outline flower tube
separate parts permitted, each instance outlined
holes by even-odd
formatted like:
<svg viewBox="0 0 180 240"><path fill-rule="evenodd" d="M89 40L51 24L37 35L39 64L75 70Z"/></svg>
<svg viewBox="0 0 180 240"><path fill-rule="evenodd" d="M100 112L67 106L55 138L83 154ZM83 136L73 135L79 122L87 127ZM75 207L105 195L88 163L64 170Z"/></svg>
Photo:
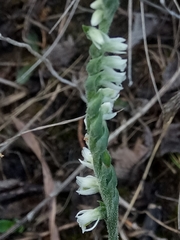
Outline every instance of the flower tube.
<svg viewBox="0 0 180 240"><path fill-rule="evenodd" d="M91 195L99 192L99 185L96 177L88 175L89 176L83 177L76 176L78 177L76 177L76 181L79 186L79 188L76 192L82 195Z"/></svg>

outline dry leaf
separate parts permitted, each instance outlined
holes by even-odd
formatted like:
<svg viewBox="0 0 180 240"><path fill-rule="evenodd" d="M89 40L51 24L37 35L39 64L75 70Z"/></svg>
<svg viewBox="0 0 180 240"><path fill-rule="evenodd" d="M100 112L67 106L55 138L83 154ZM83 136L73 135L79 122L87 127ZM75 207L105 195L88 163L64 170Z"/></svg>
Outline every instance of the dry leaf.
<svg viewBox="0 0 180 240"><path fill-rule="evenodd" d="M175 57L169 61L168 64L165 69L162 75L162 84L165 85L171 78L178 69L179 67L179 61L177 57ZM180 86L180 76L178 76L175 82L172 84L171 85L168 91L176 90L176 89L178 90Z"/></svg>
<svg viewBox="0 0 180 240"><path fill-rule="evenodd" d="M41 163L42 167L44 184L44 187L46 195L47 197L54 189L54 182L51 173L47 164L45 160L42 155L41 149L39 143L36 139L35 135L31 132L27 133L22 135L22 136L24 140L29 147L34 153L37 157ZM58 230L56 224L55 225L56 207L56 200L55 198L51 200L49 208L49 224L51 235L51 240L58 240L59 238ZM23 122L16 118L14 118L13 121L16 127L19 131L25 126Z"/></svg>
<svg viewBox="0 0 180 240"><path fill-rule="evenodd" d="M140 13L135 13L134 16L134 20L132 34L132 47L133 47L139 43L143 38L142 26L141 15ZM156 16L152 14L149 17L146 13L145 18L146 36L149 36L154 30L158 23L158 21L157 16Z"/></svg>
<svg viewBox="0 0 180 240"><path fill-rule="evenodd" d="M59 67L66 66L70 63L72 59L75 55L77 51L76 47L75 49L75 44L72 37L70 36L69 35L67 40L56 45L55 47L49 55L48 58L52 64L54 68L59 70Z"/></svg>
<svg viewBox="0 0 180 240"><path fill-rule="evenodd" d="M158 152L158 156L162 156L167 153L180 153L180 124L178 123L176 124L171 124L168 129L166 134L162 141Z"/></svg>
<svg viewBox="0 0 180 240"><path fill-rule="evenodd" d="M136 142L134 148L132 150L127 147L122 148L118 148L116 151L112 151L111 149L111 155L114 160L115 163L114 164L116 173L118 178L121 179L127 179L129 176L129 174L134 166L147 154L148 150L148 148L142 144L142 140L139 138Z"/></svg>

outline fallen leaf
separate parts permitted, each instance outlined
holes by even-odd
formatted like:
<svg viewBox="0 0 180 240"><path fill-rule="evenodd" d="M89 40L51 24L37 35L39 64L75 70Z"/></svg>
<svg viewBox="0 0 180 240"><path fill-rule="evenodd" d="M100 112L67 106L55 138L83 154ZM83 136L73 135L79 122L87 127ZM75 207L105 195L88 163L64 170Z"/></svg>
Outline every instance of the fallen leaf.
<svg viewBox="0 0 180 240"><path fill-rule="evenodd" d="M180 153L180 124L178 123L174 123L170 125L165 136L162 141L158 152L158 156L163 156L164 154L171 153Z"/></svg>
<svg viewBox="0 0 180 240"><path fill-rule="evenodd" d="M135 13L134 16L134 20L132 34L132 47L133 47L139 43L143 38L142 26L141 13ZM156 16L152 14L149 17L146 13L145 18L146 36L148 36L153 32L159 21L158 22L157 16Z"/></svg>
<svg viewBox="0 0 180 240"><path fill-rule="evenodd" d="M45 160L42 155L41 149L39 143L36 138L35 135L31 132L25 134L23 134L22 137L30 149L32 150L39 160L42 166L43 175L44 187L46 195L47 196L48 196L53 192L54 188L55 188L53 179L49 168ZM56 200L57 199L53 198L50 203L49 206L49 226L51 234L51 240L57 240L59 239L59 235L57 227L55 223L56 209ZM17 129L20 131L25 125L23 122L16 118L14 118L13 121Z"/></svg>
<svg viewBox="0 0 180 240"><path fill-rule="evenodd" d="M139 137L136 142L134 147L131 151L131 149L127 147L121 148L119 148L115 151L111 151L111 155L114 160L115 163L114 164L116 173L118 178L121 179L127 179L129 176L129 174L134 166L138 163L139 163L143 156L148 152L148 148L142 144L142 141Z"/></svg>
<svg viewBox="0 0 180 240"><path fill-rule="evenodd" d="M169 61L162 75L162 84L165 85L171 78L178 69L179 67L179 63L180 65L178 57L175 57ZM180 76L178 76L175 82L169 87L168 91L176 90L176 89L178 90L180 86Z"/></svg>
<svg viewBox="0 0 180 240"><path fill-rule="evenodd" d="M123 147L120 147L115 150L110 150L111 155L114 161L114 165L116 173L118 178L122 180L126 180L130 177L129 176L131 172L131 178L135 179L137 174L138 174L139 167L150 155L152 151L153 147L153 138L150 130L148 126L144 126L144 133L142 137L137 138L137 139L133 148L131 150L128 146L121 148Z"/></svg>
<svg viewBox="0 0 180 240"><path fill-rule="evenodd" d="M60 43L56 45L47 58L49 59L52 64L54 68L59 70L59 67L66 66L70 63L72 59L75 55L77 51L76 47L75 49L75 44L72 37L70 36L69 35L67 40Z"/></svg>

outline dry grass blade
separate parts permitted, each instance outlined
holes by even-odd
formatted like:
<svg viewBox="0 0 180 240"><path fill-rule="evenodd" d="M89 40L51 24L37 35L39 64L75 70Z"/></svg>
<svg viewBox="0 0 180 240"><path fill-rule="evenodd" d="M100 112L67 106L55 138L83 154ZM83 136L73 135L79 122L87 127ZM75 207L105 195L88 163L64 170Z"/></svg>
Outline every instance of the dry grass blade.
<svg viewBox="0 0 180 240"><path fill-rule="evenodd" d="M3 107L7 106L17 101L18 101L23 98L27 96L27 95L26 91L22 91L22 92L11 94L11 95L4 98L2 102L0 102L0 108Z"/></svg>
<svg viewBox="0 0 180 240"><path fill-rule="evenodd" d="M159 94L156 84L155 79L152 68L149 55L148 50L146 35L145 19L144 12L144 3L142 2L140 2L141 14L142 26L143 38L144 42L144 46L146 57L147 62L149 70L150 75L153 85L155 92L157 96L157 99L162 110L162 105Z"/></svg>
<svg viewBox="0 0 180 240"><path fill-rule="evenodd" d="M42 166L43 175L44 187L46 195L47 196L48 196L53 192L54 188L54 182L49 168L45 160L42 155L41 149L37 140L33 133L27 133L22 136L24 140L31 150L32 150L39 160ZM56 209L56 202L55 198L51 200L49 207L49 226L51 234L51 240L57 240L59 239L57 227L55 223ZM19 131L25 127L24 123L19 120L20 119L14 118L14 120L13 120L16 127Z"/></svg>
<svg viewBox="0 0 180 240"><path fill-rule="evenodd" d="M0 83L14 88L17 89L21 90L25 90L25 88L21 86L16 83L6 79L0 77Z"/></svg>

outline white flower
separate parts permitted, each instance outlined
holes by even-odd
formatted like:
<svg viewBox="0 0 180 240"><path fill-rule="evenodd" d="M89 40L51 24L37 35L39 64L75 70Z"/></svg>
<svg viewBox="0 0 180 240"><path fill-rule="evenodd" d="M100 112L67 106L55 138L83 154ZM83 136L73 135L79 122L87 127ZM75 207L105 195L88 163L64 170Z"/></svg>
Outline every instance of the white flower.
<svg viewBox="0 0 180 240"><path fill-rule="evenodd" d="M101 105L101 110L103 114L103 119L105 120L109 120L116 116L117 113L113 113L112 111L113 107L113 104L110 102L106 102Z"/></svg>
<svg viewBox="0 0 180 240"><path fill-rule="evenodd" d="M103 50L106 52L110 52L116 54L121 54L125 53L125 52L127 48L127 44L125 42L124 44L125 40L124 38L118 38L120 37L114 38L110 38L107 34L103 33L102 34L104 39Z"/></svg>
<svg viewBox="0 0 180 240"><path fill-rule="evenodd" d="M104 39L103 35L101 31L94 27L89 27L89 31L88 29L87 34L88 37L98 49L101 49L102 44L104 43Z"/></svg>
<svg viewBox="0 0 180 240"><path fill-rule="evenodd" d="M103 19L103 10L99 9L97 9L93 14L91 18L91 25L93 26L97 26Z"/></svg>
<svg viewBox="0 0 180 240"><path fill-rule="evenodd" d="M99 185L96 177L89 175L85 177L80 177L78 176L76 177L76 181L79 186L79 188L76 192L82 195L91 195L99 192Z"/></svg>
<svg viewBox="0 0 180 240"><path fill-rule="evenodd" d="M99 73L100 79L101 77L100 84L103 86L107 88L109 88L113 89L117 91L119 91L123 89L122 84L122 83L126 78L126 73L124 72L118 72L112 69L113 68L105 67L103 71Z"/></svg>
<svg viewBox="0 0 180 240"><path fill-rule="evenodd" d="M126 67L127 60L125 59L120 58L122 57L116 56L104 56L102 59L102 66L106 66L110 68L116 69L122 71L124 71Z"/></svg>
<svg viewBox="0 0 180 240"><path fill-rule="evenodd" d="M85 232L87 232L93 230L97 225L99 221L99 220L103 219L101 208L102 207L98 207L98 208L86 210L82 210L76 215L77 221L79 225L82 229L83 234ZM92 227L87 229L86 227L93 222L95 222L93 226Z"/></svg>
<svg viewBox="0 0 180 240"><path fill-rule="evenodd" d="M110 38L109 36L98 29L94 27L89 27L87 33L88 38L92 41L97 48L100 49L102 48L104 52L108 52L117 54L121 54L125 53L125 52L127 48L127 44L125 42L124 44L125 40L124 38Z"/></svg>
<svg viewBox="0 0 180 240"><path fill-rule="evenodd" d="M110 81L116 83L117 85L121 85L122 83L126 78L126 73L124 72L118 72L112 69L113 68L105 67L103 73L104 77L108 79L108 81Z"/></svg>
<svg viewBox="0 0 180 240"><path fill-rule="evenodd" d="M119 92L120 91L109 88L100 88L98 91L103 93L104 97L103 98L103 103L106 102L113 102L111 103L115 102L115 101L119 96Z"/></svg>
<svg viewBox="0 0 180 240"><path fill-rule="evenodd" d="M84 160L83 161L79 159L80 162L85 166L91 169L93 169L93 160L92 155L89 149L85 147L84 148L83 146L82 155L84 158Z"/></svg>
<svg viewBox="0 0 180 240"><path fill-rule="evenodd" d="M90 4L90 7L93 9L98 9L103 7L103 1L101 0L98 0L94 1L94 2Z"/></svg>

